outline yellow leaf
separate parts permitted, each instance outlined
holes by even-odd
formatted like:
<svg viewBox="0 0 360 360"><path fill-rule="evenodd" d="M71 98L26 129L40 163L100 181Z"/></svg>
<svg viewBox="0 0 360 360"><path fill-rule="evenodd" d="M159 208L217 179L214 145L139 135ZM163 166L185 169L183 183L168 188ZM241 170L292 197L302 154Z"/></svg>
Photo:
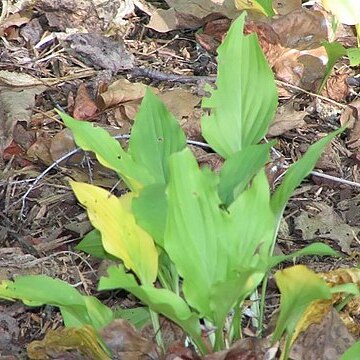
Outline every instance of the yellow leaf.
<svg viewBox="0 0 360 360"><path fill-rule="evenodd" d="M130 192L119 198L111 194L107 191L103 189L89 184L76 182L71 182L70 184L79 201L86 207L91 224L100 231L104 248L107 252L121 259L126 267L134 272L139 278L142 284L150 284L154 282L157 276L158 264L158 254L153 240L148 233L136 224L135 218L131 211L131 202L135 194Z"/></svg>
<svg viewBox="0 0 360 360"><path fill-rule="evenodd" d="M322 0L323 5L326 10L331 12L341 23L349 25L355 25L360 23L360 0Z"/></svg>

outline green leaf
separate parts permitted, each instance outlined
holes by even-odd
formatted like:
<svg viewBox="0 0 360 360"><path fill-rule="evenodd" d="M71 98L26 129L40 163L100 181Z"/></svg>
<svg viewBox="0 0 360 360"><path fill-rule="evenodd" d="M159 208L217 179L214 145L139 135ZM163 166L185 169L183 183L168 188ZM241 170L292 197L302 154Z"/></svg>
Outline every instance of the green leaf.
<svg viewBox="0 0 360 360"><path fill-rule="evenodd" d="M289 337L291 336L299 320L309 304L315 300L322 299L331 299L331 294L330 289L326 282L312 271L303 265L298 265L286 269L277 271L275 275L276 282L281 292L280 307L280 313L274 333L273 337L273 341L279 341L285 329Z"/></svg>
<svg viewBox="0 0 360 360"><path fill-rule="evenodd" d="M318 91L320 94L327 81L330 75L332 70L338 59L347 54L347 50L340 43L336 42L329 42L325 41L327 42L322 42L323 47L324 46L328 56L328 61L326 65L325 75Z"/></svg>
<svg viewBox="0 0 360 360"><path fill-rule="evenodd" d="M3 281L0 286L0 297L7 299L17 299L22 300L27 306L40 306L46 304L59 307L64 319L65 326L81 326L87 324L94 326L97 329L104 327L112 321L113 315L111 310L100 302L97 298L88 296L81 295L77 290L67 283L58 279L53 279L44 275L31 275L27 276L19 276L13 281Z"/></svg>
<svg viewBox="0 0 360 360"><path fill-rule="evenodd" d="M349 57L350 65L354 67L359 65L360 63L360 48L348 48L350 49L346 49L347 55Z"/></svg>
<svg viewBox="0 0 360 360"><path fill-rule="evenodd" d="M271 205L274 212L279 219L281 215L289 198L290 198L297 186L299 186L302 181L313 169L321 153L334 137L344 130L344 126L326 136L309 147L309 148L305 155L290 167L285 176L280 186L276 190L271 199Z"/></svg>
<svg viewBox="0 0 360 360"><path fill-rule="evenodd" d="M357 359L360 353L360 341L356 341L348 350L347 348L346 352L341 356L340 360L353 360Z"/></svg>
<svg viewBox="0 0 360 360"><path fill-rule="evenodd" d="M141 329L143 327L151 320L149 311L147 307L139 307L135 308L131 308L127 309L119 308L115 310L114 311L114 318L119 318L127 320L134 325L137 329Z"/></svg>
<svg viewBox="0 0 360 360"><path fill-rule="evenodd" d="M152 176L155 183L166 183L168 178L168 158L173 153L182 150L186 145L186 137L175 117L170 113L160 99L153 94L148 88L142 102L140 108L136 116L134 125L131 132L128 153L136 163L144 167Z"/></svg>
<svg viewBox="0 0 360 360"><path fill-rule="evenodd" d="M115 171L122 177L129 188L134 191L138 190L144 185L150 184L154 182L153 178L143 166L134 162L130 156L122 149L120 143L112 137L110 135L107 131L99 127L95 127L92 123L84 121L75 120L70 116L64 113L57 111L67 127L71 129L76 143L79 147L86 151L91 151L95 153L98 160L101 164Z"/></svg>
<svg viewBox="0 0 360 360"><path fill-rule="evenodd" d="M294 252L288 255L273 256L269 261L269 268L271 268L275 266L284 261L288 261L301 256L313 255L324 256L333 256L340 257L341 255L329 246L325 244L321 243L314 243L302 249Z"/></svg>
<svg viewBox="0 0 360 360"><path fill-rule="evenodd" d="M150 185L142 189L138 197L133 199L132 206L132 210L138 224L152 236L157 245L163 247L164 236L167 214L167 201L165 193L165 184L158 184Z"/></svg>
<svg viewBox="0 0 360 360"><path fill-rule="evenodd" d="M75 250L84 252L100 259L107 259L116 260L117 258L106 252L103 246L101 239L101 233L96 229L95 229L91 231L75 246Z"/></svg>
<svg viewBox="0 0 360 360"><path fill-rule="evenodd" d="M322 0L323 7L330 12L335 15L340 22L344 24L351 25L355 25L360 23L360 4L358 0Z"/></svg>
<svg viewBox="0 0 360 360"><path fill-rule="evenodd" d="M274 80L273 73L268 65L259 45L255 34L243 35L243 29L245 18L245 12L232 24L225 40L218 50L218 75L215 89L209 89L211 96L202 100L202 107L211 109L210 115L202 118L202 134L213 149L225 158L236 152L259 142L265 135L276 110L277 104L277 91Z"/></svg>
<svg viewBox="0 0 360 360"><path fill-rule="evenodd" d="M265 165L269 157L269 149L274 145L274 141L269 143L257 145L251 145L229 156L225 161L220 173L220 180L218 192L221 199L226 206L230 205L232 202L245 188L254 175Z"/></svg>
<svg viewBox="0 0 360 360"><path fill-rule="evenodd" d="M173 321L181 327L196 341L198 346L202 347L201 334L199 320L198 316L192 312L184 300L172 292L166 289L161 289L148 285L138 285L133 275L126 273L122 266L115 267L111 266L107 269L108 277L101 277L98 288L98 290L124 289L131 293L141 300L144 304L148 305L152 310L165 316Z"/></svg>
<svg viewBox="0 0 360 360"><path fill-rule="evenodd" d="M218 176L207 169L200 170L190 150L185 150L173 155L170 159L170 171L171 175L168 188L168 218L164 243L165 249L183 279L183 292L188 303L199 311L201 316L205 316L213 321L221 316L214 314L221 307L210 307L209 300L213 291L213 287L241 277L243 270L248 278L249 265L254 273L264 271L257 268L255 261L259 257L253 257L257 251L267 257L274 234L274 217L269 204L270 197L268 184L264 171L255 177L250 188L240 194L227 211L220 208L221 202L217 194ZM233 300L225 297L222 301L222 315L226 304L229 312L233 304ZM240 294L247 292L239 287L236 292ZM242 286L247 289L249 284L243 283Z"/></svg>

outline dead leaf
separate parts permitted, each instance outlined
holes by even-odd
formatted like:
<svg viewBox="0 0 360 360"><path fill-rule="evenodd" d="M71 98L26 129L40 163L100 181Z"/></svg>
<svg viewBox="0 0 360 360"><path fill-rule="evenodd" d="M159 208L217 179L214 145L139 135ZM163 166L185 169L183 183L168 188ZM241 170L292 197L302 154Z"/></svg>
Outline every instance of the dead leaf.
<svg viewBox="0 0 360 360"><path fill-rule="evenodd" d="M97 106L90 96L85 84L81 83L79 87L76 94L73 113L73 117L76 119L82 120L93 119L98 110Z"/></svg>
<svg viewBox="0 0 360 360"><path fill-rule="evenodd" d="M350 87L347 82L347 79L351 76L347 73L346 72L342 73L337 73L333 75L327 80L326 85L321 94L322 95L331 99L335 101L340 102L344 101L349 96L350 92Z"/></svg>
<svg viewBox="0 0 360 360"><path fill-rule="evenodd" d="M59 159L63 156L71 151L76 147L73 136L70 130L66 128L57 133L51 140L50 143L49 151L51 156L52 161L55 161Z"/></svg>
<svg viewBox="0 0 360 360"><path fill-rule="evenodd" d="M293 102L289 102L284 105L279 107L278 108L275 117L271 123L267 136L273 137L281 135L292 129L302 127L305 123L303 118L307 115L307 111L299 111L295 110Z"/></svg>
<svg viewBox="0 0 360 360"><path fill-rule="evenodd" d="M320 323L313 323L301 334L297 338L290 352L290 358L294 360L302 360L335 359L339 359L341 356L355 341L348 331L335 309L331 308L322 319Z"/></svg>
<svg viewBox="0 0 360 360"><path fill-rule="evenodd" d="M123 70L128 70L133 68L135 59L133 55L127 51L124 43L120 38L116 41L108 37L95 33L78 33L68 36L62 41L65 49L72 55L87 65L95 68L96 69L102 69L109 70L114 74L115 74Z"/></svg>
<svg viewBox="0 0 360 360"><path fill-rule="evenodd" d="M4 149L11 144L13 137L13 132L15 127L18 122L23 122L27 125L30 121L33 107L35 106L35 96L43 92L47 88L43 86L36 86L20 89L15 89L0 87L0 119L3 119L0 123L0 155L2 158Z"/></svg>
<svg viewBox="0 0 360 360"><path fill-rule="evenodd" d="M153 358L159 358L159 353L153 341L143 338L128 321L121 319L116 319L100 331L100 334L109 348L115 356L117 356L122 359L133 360L137 360Z"/></svg>
<svg viewBox="0 0 360 360"><path fill-rule="evenodd" d="M159 32L166 32L177 29L197 29L206 23L206 17L210 15L215 14L232 19L236 18L239 14L239 12L235 7L234 0L223 0L218 2L210 0L193 0L184 2L183 0L166 0L171 9L166 10L160 9L153 14L148 25L147 26Z"/></svg>
<svg viewBox="0 0 360 360"><path fill-rule="evenodd" d="M285 15L289 13L302 7L302 1L300 0L273 0L273 7L276 12L280 15Z"/></svg>
<svg viewBox="0 0 360 360"><path fill-rule="evenodd" d="M158 95L165 104L170 111L178 120L183 120L181 119L185 117L189 117L193 113L194 109L199 103L201 99L187 90L180 88L175 89L164 92L162 92Z"/></svg>
<svg viewBox="0 0 360 360"><path fill-rule="evenodd" d="M288 48L302 50L315 48L321 46L322 41L328 40L328 34L329 26L323 14L319 11L312 11L302 8L293 11L283 16L273 18L270 23L273 29L279 37L281 46Z"/></svg>
<svg viewBox="0 0 360 360"><path fill-rule="evenodd" d="M30 343L27 349L27 353L30 359L71 359L84 360L88 359L109 360L110 358L102 348L98 342L97 335L94 329L90 326L82 326L84 327L76 328L71 327L55 330L49 330L44 339L40 341L34 341Z"/></svg>
<svg viewBox="0 0 360 360"><path fill-rule="evenodd" d="M15 13L7 17L5 21L1 22L0 29L0 36L3 36L8 34L9 33L9 29L13 27L19 27L29 22L30 18L26 16L22 16L20 13Z"/></svg>
<svg viewBox="0 0 360 360"><path fill-rule="evenodd" d="M323 203L314 203L312 208L317 209L317 214L310 217L308 213L303 212L294 220L296 229L301 230L303 239L306 240L310 240L318 238L330 239L338 243L342 251L350 255L351 251L350 246L356 236L360 230L360 228L346 224L334 210L334 209Z"/></svg>
<svg viewBox="0 0 360 360"><path fill-rule="evenodd" d="M348 124L348 129L350 129L350 135L347 141L347 144L350 149L355 149L360 147L360 99L356 99L351 103L348 106L341 115L340 121L341 125Z"/></svg>
<svg viewBox="0 0 360 360"><path fill-rule="evenodd" d="M120 79L111 84L105 92L99 95L97 102L100 108L100 109L104 109L118 105L118 104L128 102L128 101L141 99L144 97L146 89L145 85L141 83L132 83L124 78L120 78Z"/></svg>

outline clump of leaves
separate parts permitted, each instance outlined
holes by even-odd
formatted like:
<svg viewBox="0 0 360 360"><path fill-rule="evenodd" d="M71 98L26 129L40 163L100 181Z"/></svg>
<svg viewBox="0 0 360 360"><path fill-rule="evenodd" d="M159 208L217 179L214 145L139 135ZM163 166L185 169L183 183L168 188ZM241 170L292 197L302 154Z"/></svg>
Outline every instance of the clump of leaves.
<svg viewBox="0 0 360 360"><path fill-rule="evenodd" d="M72 130L76 142L82 149L94 152L100 163L114 170L125 182L131 191L119 198L100 188L86 183L71 182L71 186L81 204L86 208L91 222L96 229L85 238L77 248L102 257L112 256L122 260L122 265L108 267L108 275L100 279L98 290L124 289L133 294L149 307L152 320L161 345L157 315L161 314L178 324L188 335L201 354L208 351L201 334L201 320L216 330L212 340L213 350L224 349L226 340L230 343L240 336L241 307L247 297L254 292L272 268L282 261L302 255L336 255L335 251L323 244L315 243L288 256L273 256L273 250L279 225L285 205L294 190L314 166L322 150L341 130L336 131L312 145L302 159L290 167L281 185L271 194L264 167L268 160L272 143L259 143L266 133L277 106L277 92L272 73L260 48L255 34L243 36L244 14L233 23L225 40L219 49L217 89L208 88L211 96L203 100L203 105L210 113L202 118L203 135L211 147L226 159L219 175L207 168L200 169L193 154L186 146L186 138L178 123L158 98L147 91L135 120L127 151L104 130L87 122L75 120L66 114L59 113L65 124ZM0 290L1 297L26 300L29 305L48 302L48 298L39 296L36 303L29 302L28 293L16 287L16 283L6 282ZM315 282L310 299L324 296L323 285L317 287ZM227 317L235 309L230 331L223 331ZM286 322L277 327L276 338L287 329ZM52 304L64 308L62 304L51 301ZM83 324L90 324L87 318L83 317ZM284 305L285 311L289 315L289 307ZM285 292L293 291L290 286ZM54 289L54 297L59 293Z"/></svg>

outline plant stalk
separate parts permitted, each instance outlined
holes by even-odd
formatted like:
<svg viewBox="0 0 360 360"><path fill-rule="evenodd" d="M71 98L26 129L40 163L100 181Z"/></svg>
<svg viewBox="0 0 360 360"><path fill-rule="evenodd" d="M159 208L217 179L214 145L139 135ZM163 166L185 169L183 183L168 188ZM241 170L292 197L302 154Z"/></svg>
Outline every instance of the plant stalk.
<svg viewBox="0 0 360 360"><path fill-rule="evenodd" d="M155 312L149 308L149 312L155 335L156 342L163 352L164 354L165 352L165 348L162 336L161 331L159 320L159 316L158 313Z"/></svg>

